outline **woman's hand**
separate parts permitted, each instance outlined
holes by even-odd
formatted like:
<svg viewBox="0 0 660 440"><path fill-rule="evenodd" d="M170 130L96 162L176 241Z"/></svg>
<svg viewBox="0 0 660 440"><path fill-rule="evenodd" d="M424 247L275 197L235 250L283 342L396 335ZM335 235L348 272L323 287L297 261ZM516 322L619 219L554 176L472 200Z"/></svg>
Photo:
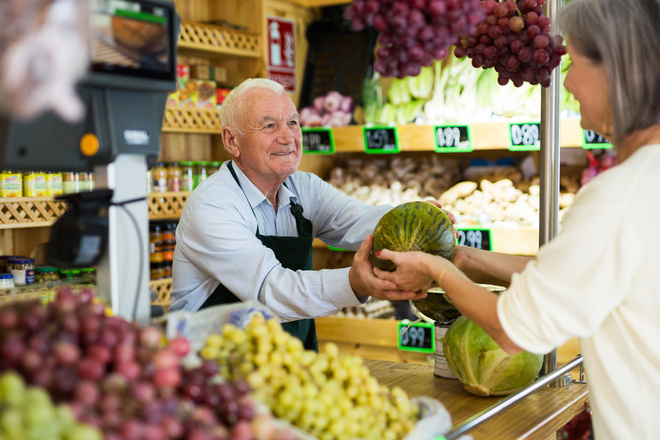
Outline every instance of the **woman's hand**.
<svg viewBox="0 0 660 440"><path fill-rule="evenodd" d="M398 267L392 272L384 271L374 267L374 274L378 277L395 283L399 288L407 290L420 290L427 291L437 279L445 270L456 269L454 265L449 261L441 257L419 251L405 252L397 252L386 249L382 249L378 254L378 258L391 261Z"/></svg>

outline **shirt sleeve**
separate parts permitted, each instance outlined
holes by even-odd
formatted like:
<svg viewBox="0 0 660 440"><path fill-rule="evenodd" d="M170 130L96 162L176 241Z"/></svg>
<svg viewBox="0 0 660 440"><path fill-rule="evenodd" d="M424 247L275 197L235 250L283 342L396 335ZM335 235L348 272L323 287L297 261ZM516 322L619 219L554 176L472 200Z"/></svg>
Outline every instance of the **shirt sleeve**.
<svg viewBox="0 0 660 440"><path fill-rule="evenodd" d="M642 265L639 255L625 251L635 245L636 238L630 234L633 223L624 209L618 208L614 210L606 191L599 194L597 184L593 181L594 187L580 194L565 217L562 229L555 238L539 250L537 259L530 262L522 272L514 275L510 286L499 298L497 306L498 316L504 330L514 343L527 351L544 354L563 344L572 337L586 337L592 334L624 299L625 293L636 273Z"/></svg>
<svg viewBox="0 0 660 440"><path fill-rule="evenodd" d="M195 197L186 208L185 226L177 234L177 247L180 254L190 263L187 270L194 270L215 280L209 288L211 292L220 282L243 301L258 300L270 308L284 321L327 316L345 307L360 305L362 301L355 296L348 281L349 268L313 271L295 271L283 268L271 250L262 244L255 234L257 227L256 220L243 194L234 194L226 191L221 198ZM305 214L314 210L305 208Z"/></svg>

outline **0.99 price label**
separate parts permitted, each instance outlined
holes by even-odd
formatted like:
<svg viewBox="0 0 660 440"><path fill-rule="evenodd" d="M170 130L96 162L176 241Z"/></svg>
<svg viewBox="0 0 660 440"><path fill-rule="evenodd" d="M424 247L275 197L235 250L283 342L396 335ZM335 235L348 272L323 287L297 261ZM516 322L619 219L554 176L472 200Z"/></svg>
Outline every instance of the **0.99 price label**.
<svg viewBox="0 0 660 440"><path fill-rule="evenodd" d="M406 351L411 351L427 353L431 353L435 352L435 345L434 326L428 323L420 322L415 323L405 322L400 322L398 325L398 349Z"/></svg>
<svg viewBox="0 0 660 440"><path fill-rule="evenodd" d="M328 128L305 128L302 130L303 140L303 152L311 154L333 154L335 151L334 139L332 130Z"/></svg>
<svg viewBox="0 0 660 440"><path fill-rule="evenodd" d="M457 244L470 247L491 251L492 249L491 233L490 229L482 228L457 228L458 235Z"/></svg>
<svg viewBox="0 0 660 440"><path fill-rule="evenodd" d="M540 123L509 123L510 139L510 143L509 150L514 151L531 151L540 150Z"/></svg>
<svg viewBox="0 0 660 440"><path fill-rule="evenodd" d="M582 147L585 149L605 149L612 148L612 144L607 141L603 136L592 130L583 130L583 135L584 141Z"/></svg>
<svg viewBox="0 0 660 440"><path fill-rule="evenodd" d="M470 135L469 127L465 125L444 125L435 127L435 151L440 153L447 152L468 152L473 151L473 147Z"/></svg>
<svg viewBox="0 0 660 440"><path fill-rule="evenodd" d="M384 153L388 153L388 154L401 152L398 140L398 133L396 127L382 126L365 126L363 130L365 146L365 152L377 154Z"/></svg>

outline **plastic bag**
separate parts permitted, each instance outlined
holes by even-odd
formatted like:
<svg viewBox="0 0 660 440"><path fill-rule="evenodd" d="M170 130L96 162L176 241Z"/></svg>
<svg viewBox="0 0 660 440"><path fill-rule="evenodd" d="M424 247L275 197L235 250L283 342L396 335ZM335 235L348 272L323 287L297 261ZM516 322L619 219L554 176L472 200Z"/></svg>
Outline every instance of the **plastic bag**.
<svg viewBox="0 0 660 440"><path fill-rule="evenodd" d="M24 120L31 119L48 110L53 110L68 122L77 122L84 116L85 108L75 89L77 83L85 73L89 64L88 5L87 0L7 0L0 3L0 111Z"/></svg>

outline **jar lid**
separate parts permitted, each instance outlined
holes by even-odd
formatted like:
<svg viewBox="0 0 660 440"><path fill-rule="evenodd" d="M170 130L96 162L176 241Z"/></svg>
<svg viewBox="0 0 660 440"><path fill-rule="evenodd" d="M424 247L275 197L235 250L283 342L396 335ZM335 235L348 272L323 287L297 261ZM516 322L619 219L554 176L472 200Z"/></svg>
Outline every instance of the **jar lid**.
<svg viewBox="0 0 660 440"><path fill-rule="evenodd" d="M80 271L82 273L90 273L95 271L95 268L81 268Z"/></svg>
<svg viewBox="0 0 660 440"><path fill-rule="evenodd" d="M183 161L179 163L183 166L191 166L195 163L191 161Z"/></svg>
<svg viewBox="0 0 660 440"><path fill-rule="evenodd" d="M81 270L77 269L59 269L59 272L63 274L79 274Z"/></svg>
<svg viewBox="0 0 660 440"><path fill-rule="evenodd" d="M55 272L59 269L57 267L51 266L36 266L35 268L35 272L38 273L46 273Z"/></svg>
<svg viewBox="0 0 660 440"><path fill-rule="evenodd" d="M220 161L213 161L208 163L212 166L218 167L221 166L222 162Z"/></svg>
<svg viewBox="0 0 660 440"><path fill-rule="evenodd" d="M174 167L179 166L179 162L175 161L172 162L171 163L170 161L169 166Z"/></svg>
<svg viewBox="0 0 660 440"><path fill-rule="evenodd" d="M32 264L36 261L35 260L31 258L20 257L18 258L11 258L7 261L10 263L17 264Z"/></svg>
<svg viewBox="0 0 660 440"><path fill-rule="evenodd" d="M1 257L0 255L0 259L10 259L21 258L25 258L25 257L17 255L2 255Z"/></svg>
<svg viewBox="0 0 660 440"><path fill-rule="evenodd" d="M12 279L14 278L13 274L5 273L0 273L0 279Z"/></svg>

